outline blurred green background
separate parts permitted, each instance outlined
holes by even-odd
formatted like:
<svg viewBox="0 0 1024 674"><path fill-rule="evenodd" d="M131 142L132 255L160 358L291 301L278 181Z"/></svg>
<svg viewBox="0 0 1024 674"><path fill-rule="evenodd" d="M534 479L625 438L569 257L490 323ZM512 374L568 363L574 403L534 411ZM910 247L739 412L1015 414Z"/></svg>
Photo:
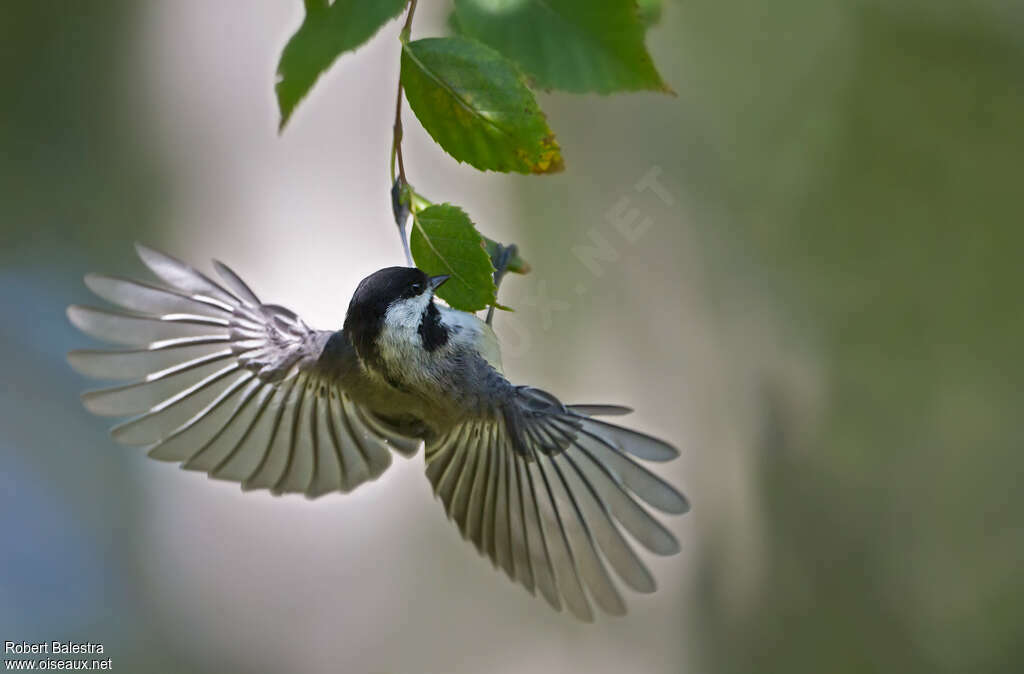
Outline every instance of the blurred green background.
<svg viewBox="0 0 1024 674"><path fill-rule="evenodd" d="M115 445L76 400L86 383L68 369L62 354L85 343L63 318L66 304L90 301L79 277L87 271L138 274L130 243L142 239L200 264L214 256L231 263L267 300L286 304L320 327L339 326L354 282L375 268L400 261L387 200L387 157L397 60L396 23L333 69L278 139L272 85L277 54L301 19L301 2L9 2L0 7L0 46L8 72L0 107L0 340L5 384L0 390L0 639L102 641L117 671L632 672L1023 672L1024 450L1020 193L1024 144L1024 8L1013 2L872 1L666 2L648 45L676 96L540 96L565 153L567 173L549 178L483 175L449 160L407 116L409 178L422 193L463 204L487 235L519 243L535 272L508 280L503 301L518 311L498 317L509 374L567 398L633 404L637 426L677 441L684 457L663 471L692 498L693 513L667 522L683 543L681 557L650 560L662 588L652 597L630 597L630 616L581 627L530 598L477 560L432 500L419 458L397 463L379 483L311 503L250 493L160 465ZM423 0L415 34L444 33L447 6ZM631 209L644 231L627 240L611 221ZM594 267L585 252L603 238L615 253ZM669 201L635 183L654 174Z"/></svg>

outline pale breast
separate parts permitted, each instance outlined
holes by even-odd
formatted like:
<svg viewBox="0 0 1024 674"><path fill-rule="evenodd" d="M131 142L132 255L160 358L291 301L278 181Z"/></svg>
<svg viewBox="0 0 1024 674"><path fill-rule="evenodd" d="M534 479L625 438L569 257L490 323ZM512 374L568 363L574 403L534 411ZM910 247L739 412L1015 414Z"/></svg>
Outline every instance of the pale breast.
<svg viewBox="0 0 1024 674"><path fill-rule="evenodd" d="M468 347L475 350L499 373L503 373L500 348L497 338L492 328L473 314L445 307L439 307L441 314L441 324L449 330L449 339L452 343L452 347L456 349Z"/></svg>

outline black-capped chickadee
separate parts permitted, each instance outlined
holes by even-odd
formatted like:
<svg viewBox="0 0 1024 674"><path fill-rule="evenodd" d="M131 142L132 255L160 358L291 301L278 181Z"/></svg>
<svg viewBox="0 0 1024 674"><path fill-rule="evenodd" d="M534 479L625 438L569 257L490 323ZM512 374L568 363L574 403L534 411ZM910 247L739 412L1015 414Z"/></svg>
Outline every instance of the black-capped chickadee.
<svg viewBox="0 0 1024 674"><path fill-rule="evenodd" d="M637 501L671 514L689 510L682 494L630 458L667 461L679 453L664 441L594 418L628 413L630 409L612 405L565 405L543 390L510 384L503 374L498 343L490 326L471 314L435 304L434 291L447 279L412 268L387 267L363 279L352 296L342 331L313 330L285 307L263 303L231 269L215 261L221 284L162 252L138 246L139 257L166 286L89 274L84 281L95 294L127 311L71 306L67 312L73 325L97 339L129 347L125 350L78 350L69 354L70 365L86 376L135 382L82 394L86 409L100 416L136 416L112 428L115 441L147 447L149 456L240 483L245 490L265 488L276 494L297 492L313 498L335 490L346 492L385 472L393 450L411 457L424 442L427 477L463 536L533 594L537 588L556 611L564 604L581 620L593 619L587 592L605 612L622 615L626 608L607 570L606 561L633 590L652 593L656 584L619 527L652 552L666 556L680 551L676 538Z"/></svg>

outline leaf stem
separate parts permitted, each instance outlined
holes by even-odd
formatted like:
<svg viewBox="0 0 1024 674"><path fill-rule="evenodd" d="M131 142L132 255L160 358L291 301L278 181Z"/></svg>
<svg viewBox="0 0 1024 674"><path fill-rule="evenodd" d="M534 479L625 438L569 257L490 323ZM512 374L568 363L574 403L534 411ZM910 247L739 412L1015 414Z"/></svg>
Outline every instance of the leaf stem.
<svg viewBox="0 0 1024 674"><path fill-rule="evenodd" d="M413 16L415 12L417 4L417 0L410 0L408 13L400 35L400 40L404 42L408 41L411 31L411 27Z"/></svg>

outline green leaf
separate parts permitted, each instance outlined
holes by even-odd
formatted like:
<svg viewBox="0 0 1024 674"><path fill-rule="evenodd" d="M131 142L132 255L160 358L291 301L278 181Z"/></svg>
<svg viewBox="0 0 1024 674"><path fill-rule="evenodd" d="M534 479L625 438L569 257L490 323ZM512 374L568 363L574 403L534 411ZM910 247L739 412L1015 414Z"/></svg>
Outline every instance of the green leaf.
<svg viewBox="0 0 1024 674"><path fill-rule="evenodd" d="M518 63L540 88L579 92L607 93L624 90L650 90L671 91L660 77L644 45L645 29L635 0L455 0L457 26L463 34L479 39ZM644 1L646 11L653 3Z"/></svg>
<svg viewBox="0 0 1024 674"><path fill-rule="evenodd" d="M649 28L658 23L661 17L662 9L662 0L637 0L637 5L639 17L645 28Z"/></svg>
<svg viewBox="0 0 1024 674"><path fill-rule="evenodd" d="M431 275L450 274L452 278L440 287L437 294L455 309L466 311L477 311L495 302L497 290L493 280L494 269L489 256L485 250L481 236L466 213L459 207L446 203L428 207L414 214L414 225L410 241L413 258L419 268Z"/></svg>
<svg viewBox="0 0 1024 674"><path fill-rule="evenodd" d="M467 163L481 170L528 173L550 173L562 170L563 162L558 145L535 99L515 66L496 51L467 37L421 39L404 45L401 60L401 79L409 104L424 127L441 147L458 161Z"/></svg>
<svg viewBox="0 0 1024 674"><path fill-rule="evenodd" d="M278 80L275 87L281 115L279 130L283 129L299 101L307 94L321 74L343 53L355 49L368 40L389 20L399 14L408 0L336 0L328 7L325 0L309 0L305 3L306 13L303 23L284 48L278 67Z"/></svg>
<svg viewBox="0 0 1024 674"><path fill-rule="evenodd" d="M464 35L458 23L458 19L455 11L453 10L448 13L446 23L447 35Z"/></svg>

